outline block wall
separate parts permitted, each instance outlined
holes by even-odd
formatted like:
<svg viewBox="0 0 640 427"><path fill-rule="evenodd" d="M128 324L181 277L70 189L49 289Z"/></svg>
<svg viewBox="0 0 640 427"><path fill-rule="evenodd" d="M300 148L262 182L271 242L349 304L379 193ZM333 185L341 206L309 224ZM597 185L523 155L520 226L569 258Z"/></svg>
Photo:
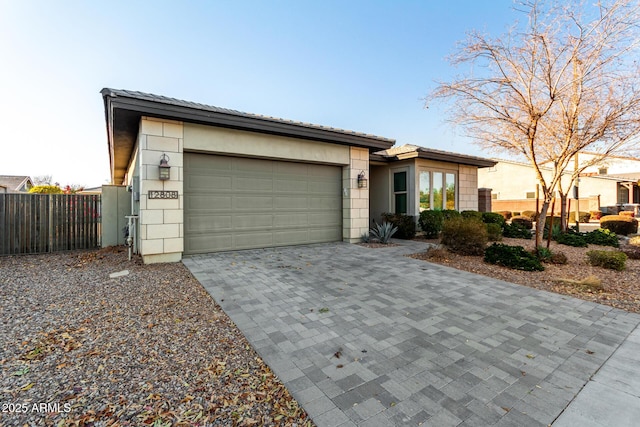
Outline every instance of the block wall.
<svg viewBox="0 0 640 427"><path fill-rule="evenodd" d="M369 153L368 149L354 147L350 147L350 158L349 165L343 168L343 241L353 243L358 242L363 234L369 231ZM357 176L363 171L368 182L366 188L358 188Z"/></svg>

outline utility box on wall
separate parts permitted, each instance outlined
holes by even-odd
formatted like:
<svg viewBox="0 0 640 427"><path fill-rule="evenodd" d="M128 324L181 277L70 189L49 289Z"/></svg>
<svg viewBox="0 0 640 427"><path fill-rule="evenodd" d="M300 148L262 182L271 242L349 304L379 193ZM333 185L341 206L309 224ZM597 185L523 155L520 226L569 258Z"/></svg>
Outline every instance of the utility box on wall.
<svg viewBox="0 0 640 427"><path fill-rule="evenodd" d="M121 245L125 244L124 229L127 225L126 215L131 215L131 195L127 190L126 186L103 185L102 188L102 247Z"/></svg>

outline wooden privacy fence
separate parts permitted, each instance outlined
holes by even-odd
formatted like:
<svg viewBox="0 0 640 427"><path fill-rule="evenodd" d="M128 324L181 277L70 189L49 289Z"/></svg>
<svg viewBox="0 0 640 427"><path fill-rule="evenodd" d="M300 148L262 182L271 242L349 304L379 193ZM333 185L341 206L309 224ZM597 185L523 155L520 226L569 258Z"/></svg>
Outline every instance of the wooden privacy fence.
<svg viewBox="0 0 640 427"><path fill-rule="evenodd" d="M101 203L99 195L34 194L0 194L0 255L26 254L95 248L100 246Z"/></svg>

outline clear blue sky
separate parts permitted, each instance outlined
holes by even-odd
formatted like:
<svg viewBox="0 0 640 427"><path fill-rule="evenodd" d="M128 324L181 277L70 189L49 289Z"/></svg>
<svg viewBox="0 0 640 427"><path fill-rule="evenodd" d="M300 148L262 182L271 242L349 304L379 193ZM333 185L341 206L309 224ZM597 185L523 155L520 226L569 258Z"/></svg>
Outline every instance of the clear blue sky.
<svg viewBox="0 0 640 427"><path fill-rule="evenodd" d="M61 184L101 185L109 179L108 153L102 99L98 91L104 87L135 90L249 112L365 132L396 139L398 144L406 143L476 155L484 155L445 122L444 108L425 109L423 99L437 80L444 80L465 70L453 70L445 60L468 30L477 29L498 36L517 19L510 0L336 1L108 1L60 1L0 0L0 174L50 175Z"/></svg>

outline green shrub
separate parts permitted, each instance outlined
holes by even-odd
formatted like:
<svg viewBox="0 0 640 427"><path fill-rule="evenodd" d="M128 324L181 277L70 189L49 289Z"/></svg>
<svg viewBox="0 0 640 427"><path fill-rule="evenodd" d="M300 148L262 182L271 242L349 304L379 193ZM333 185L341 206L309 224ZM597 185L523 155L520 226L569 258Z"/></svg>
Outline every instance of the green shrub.
<svg viewBox="0 0 640 427"><path fill-rule="evenodd" d="M530 230L533 228L533 223L531 219L527 216L522 215L524 216L520 216L512 217L511 222L511 224L515 224L514 223L519 225L523 228Z"/></svg>
<svg viewBox="0 0 640 427"><path fill-rule="evenodd" d="M531 239L532 235L531 231L517 223L513 223L509 224L505 224L503 231L503 237L514 238Z"/></svg>
<svg viewBox="0 0 640 427"><path fill-rule="evenodd" d="M625 216L617 215L608 215L600 218L600 228L609 230L617 234L621 235L625 235L637 233L638 227L638 221L634 218Z"/></svg>
<svg viewBox="0 0 640 427"><path fill-rule="evenodd" d="M521 246L511 246L504 244L494 243L485 250L484 261L491 264L501 265L509 268L527 271L543 271L544 267L536 256L528 252Z"/></svg>
<svg viewBox="0 0 640 427"><path fill-rule="evenodd" d="M578 233L574 233L569 232L565 233L561 233L555 237L555 241L560 244L575 247L587 247L588 245L587 241L584 235Z"/></svg>
<svg viewBox="0 0 640 427"><path fill-rule="evenodd" d="M442 229L442 225L444 218L443 211L439 210L426 210L421 212L418 221L419 226L423 231L426 238L437 238L440 233Z"/></svg>
<svg viewBox="0 0 640 427"><path fill-rule="evenodd" d="M590 219L594 220L598 220L602 217L603 213L600 211L590 211Z"/></svg>
<svg viewBox="0 0 640 427"><path fill-rule="evenodd" d="M589 263L594 266L597 266L618 271L623 271L625 268L625 263L627 259L627 255L625 253L618 251L591 250L586 253Z"/></svg>
<svg viewBox="0 0 640 427"><path fill-rule="evenodd" d="M361 237L361 242L364 243L370 243L371 238L370 233L371 232L365 232L367 233L363 233Z"/></svg>
<svg viewBox="0 0 640 427"><path fill-rule="evenodd" d="M527 210L526 210L521 213L521 216L529 218L532 221L536 221L538 216L538 215L535 211Z"/></svg>
<svg viewBox="0 0 640 427"><path fill-rule="evenodd" d="M446 221L446 219L450 219L461 218L461 213L455 210L445 209L446 210L442 210L443 217Z"/></svg>
<svg viewBox="0 0 640 427"><path fill-rule="evenodd" d="M387 244L392 236L397 232L397 227L390 223L385 221L381 224L375 224L370 230L370 240L374 240L378 242L383 244Z"/></svg>
<svg viewBox="0 0 640 427"><path fill-rule="evenodd" d="M471 219L472 220L480 221L480 223L483 219L482 213L478 211L470 210L466 210L461 212L461 215L463 219L467 220Z"/></svg>
<svg viewBox="0 0 640 427"><path fill-rule="evenodd" d="M550 262L551 258L553 254L551 250L545 247L538 247L537 250L534 250L533 253L540 261L545 262Z"/></svg>
<svg viewBox="0 0 640 427"><path fill-rule="evenodd" d="M510 219L513 215L511 211L498 211L497 214L501 215L504 219L506 221Z"/></svg>
<svg viewBox="0 0 640 427"><path fill-rule="evenodd" d="M64 192L59 186L55 185L38 185L31 188L30 188L28 192L30 193L39 194L63 194Z"/></svg>
<svg viewBox="0 0 640 427"><path fill-rule="evenodd" d="M383 220L392 223L398 229L394 237L400 239L412 239L416 234L416 225L414 217L406 214L401 214L383 213L382 216Z"/></svg>
<svg viewBox="0 0 640 427"><path fill-rule="evenodd" d="M499 213L491 212L482 212L482 221L487 224L498 224L502 227L504 227L506 220L504 216Z"/></svg>
<svg viewBox="0 0 640 427"><path fill-rule="evenodd" d="M486 227L484 223L473 220L465 220L461 218L444 219L441 235L441 243L447 247L452 252L464 255L482 255L488 241L488 235Z"/></svg>
<svg viewBox="0 0 640 427"><path fill-rule="evenodd" d="M502 227L500 224L492 223L485 223L486 231L487 229L488 239L490 241L498 241L502 240L502 234L503 232Z"/></svg>
<svg viewBox="0 0 640 427"><path fill-rule="evenodd" d="M619 243L618 236L613 232L609 230L600 228L584 234L587 242L587 243L597 245L606 246L619 247Z"/></svg>

